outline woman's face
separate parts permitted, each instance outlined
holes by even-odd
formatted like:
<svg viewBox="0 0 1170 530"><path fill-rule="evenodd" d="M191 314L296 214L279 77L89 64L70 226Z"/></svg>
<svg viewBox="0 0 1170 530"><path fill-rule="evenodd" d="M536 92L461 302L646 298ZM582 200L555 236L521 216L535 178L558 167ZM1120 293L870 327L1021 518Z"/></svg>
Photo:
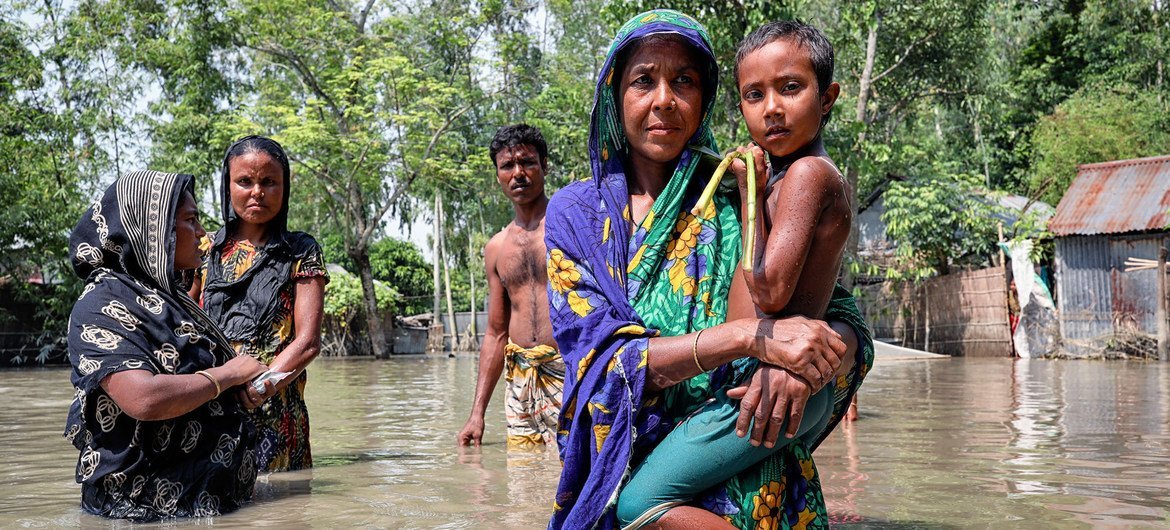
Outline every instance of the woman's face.
<svg viewBox="0 0 1170 530"><path fill-rule="evenodd" d="M184 192L180 199L176 213L175 224L175 239L174 266L176 270L196 269L201 266L203 253L200 247L200 242L206 233L198 219L198 212L195 201L189 192Z"/></svg>
<svg viewBox="0 0 1170 530"><path fill-rule="evenodd" d="M252 151L229 160L229 191L231 203L235 212L243 222L255 225L265 225L277 217L283 206L283 168L270 154L259 151Z"/></svg>
<svg viewBox="0 0 1170 530"><path fill-rule="evenodd" d="M703 95L700 65L697 52L690 46L672 39L639 46L631 54L621 75L618 95L623 128L629 143L631 158L662 164L677 159L701 124Z"/></svg>

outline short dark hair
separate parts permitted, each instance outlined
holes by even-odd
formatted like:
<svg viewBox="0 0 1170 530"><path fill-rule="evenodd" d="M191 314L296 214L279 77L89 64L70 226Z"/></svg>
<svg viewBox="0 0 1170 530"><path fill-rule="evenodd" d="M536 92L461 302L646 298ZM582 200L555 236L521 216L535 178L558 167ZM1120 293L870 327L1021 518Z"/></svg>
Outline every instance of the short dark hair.
<svg viewBox="0 0 1170 530"><path fill-rule="evenodd" d="M738 45L735 58L734 74L738 88L740 64L746 56L772 42L782 39L791 39L806 50L812 65L818 85L818 92L823 95L832 82L834 66L834 50L826 36L817 28L798 20L782 20L768 23L758 28L742 40Z"/></svg>
<svg viewBox="0 0 1170 530"><path fill-rule="evenodd" d="M524 123L499 127L489 146L489 153L494 166L497 155L502 149L524 145L529 145L536 149L542 166L546 165L547 159L547 145L539 129Z"/></svg>

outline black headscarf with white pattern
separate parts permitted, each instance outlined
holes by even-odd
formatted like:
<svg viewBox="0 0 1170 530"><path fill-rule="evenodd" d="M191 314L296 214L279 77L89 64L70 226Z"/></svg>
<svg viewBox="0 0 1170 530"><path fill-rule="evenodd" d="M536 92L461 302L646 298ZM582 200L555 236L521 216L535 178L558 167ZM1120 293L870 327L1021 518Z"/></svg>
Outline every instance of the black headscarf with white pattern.
<svg viewBox="0 0 1170 530"><path fill-rule="evenodd" d="M68 345L75 396L68 415L65 435L80 451L76 479L82 486L82 505L86 510L103 516L144 520L176 516L213 515L232 510L250 498L256 474L253 451L255 428L229 391L181 416L161 421L138 420L125 413L102 386L102 381L114 373L130 370L146 371L156 375L189 374L225 363L235 354L221 333L182 288L174 266L176 210L183 193L193 191L192 176L140 170L120 177L85 213L69 238L73 269L87 283L70 316Z"/></svg>

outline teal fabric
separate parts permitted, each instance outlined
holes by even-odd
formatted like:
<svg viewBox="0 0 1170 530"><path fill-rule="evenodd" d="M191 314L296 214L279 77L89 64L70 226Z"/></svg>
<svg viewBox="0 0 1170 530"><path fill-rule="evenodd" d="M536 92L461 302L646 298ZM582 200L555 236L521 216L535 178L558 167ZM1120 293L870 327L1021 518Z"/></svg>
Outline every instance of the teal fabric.
<svg viewBox="0 0 1170 530"><path fill-rule="evenodd" d="M739 402L728 397L725 390L721 390L666 436L662 441L633 472L627 485L622 489L617 506L617 517L624 527L661 503L690 501L706 490L720 484L794 442L810 445L820 437L832 418L834 389L829 385L809 398L796 438L787 438L782 434L788 426L786 421L774 447L752 446L747 436L739 437L734 430L739 413ZM645 522L653 522L657 516Z"/></svg>

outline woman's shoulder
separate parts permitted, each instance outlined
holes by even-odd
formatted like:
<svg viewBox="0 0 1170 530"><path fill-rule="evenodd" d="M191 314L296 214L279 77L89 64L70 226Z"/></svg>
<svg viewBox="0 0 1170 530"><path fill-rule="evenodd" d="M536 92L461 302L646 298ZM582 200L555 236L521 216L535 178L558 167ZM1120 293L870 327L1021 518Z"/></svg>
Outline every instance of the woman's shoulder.
<svg viewBox="0 0 1170 530"><path fill-rule="evenodd" d="M599 190L594 180L580 180L571 183L562 188L555 193L550 200L550 206L557 205L571 205L592 199L599 198Z"/></svg>
<svg viewBox="0 0 1170 530"><path fill-rule="evenodd" d="M98 268L86 280L84 288L75 303L73 310L73 314L83 314L98 311L112 301L120 301L127 298L140 298L144 295L156 294L154 290L140 283L132 277L103 268Z"/></svg>
<svg viewBox="0 0 1170 530"><path fill-rule="evenodd" d="M546 232L561 233L575 232L586 228L597 221L597 213L603 209L600 192L595 182L590 180L573 182L556 192L550 200L546 212Z"/></svg>
<svg viewBox="0 0 1170 530"><path fill-rule="evenodd" d="M321 246L313 236L305 232L296 231L294 232L287 232L284 237L284 241L291 255L298 258L302 258L322 253Z"/></svg>

